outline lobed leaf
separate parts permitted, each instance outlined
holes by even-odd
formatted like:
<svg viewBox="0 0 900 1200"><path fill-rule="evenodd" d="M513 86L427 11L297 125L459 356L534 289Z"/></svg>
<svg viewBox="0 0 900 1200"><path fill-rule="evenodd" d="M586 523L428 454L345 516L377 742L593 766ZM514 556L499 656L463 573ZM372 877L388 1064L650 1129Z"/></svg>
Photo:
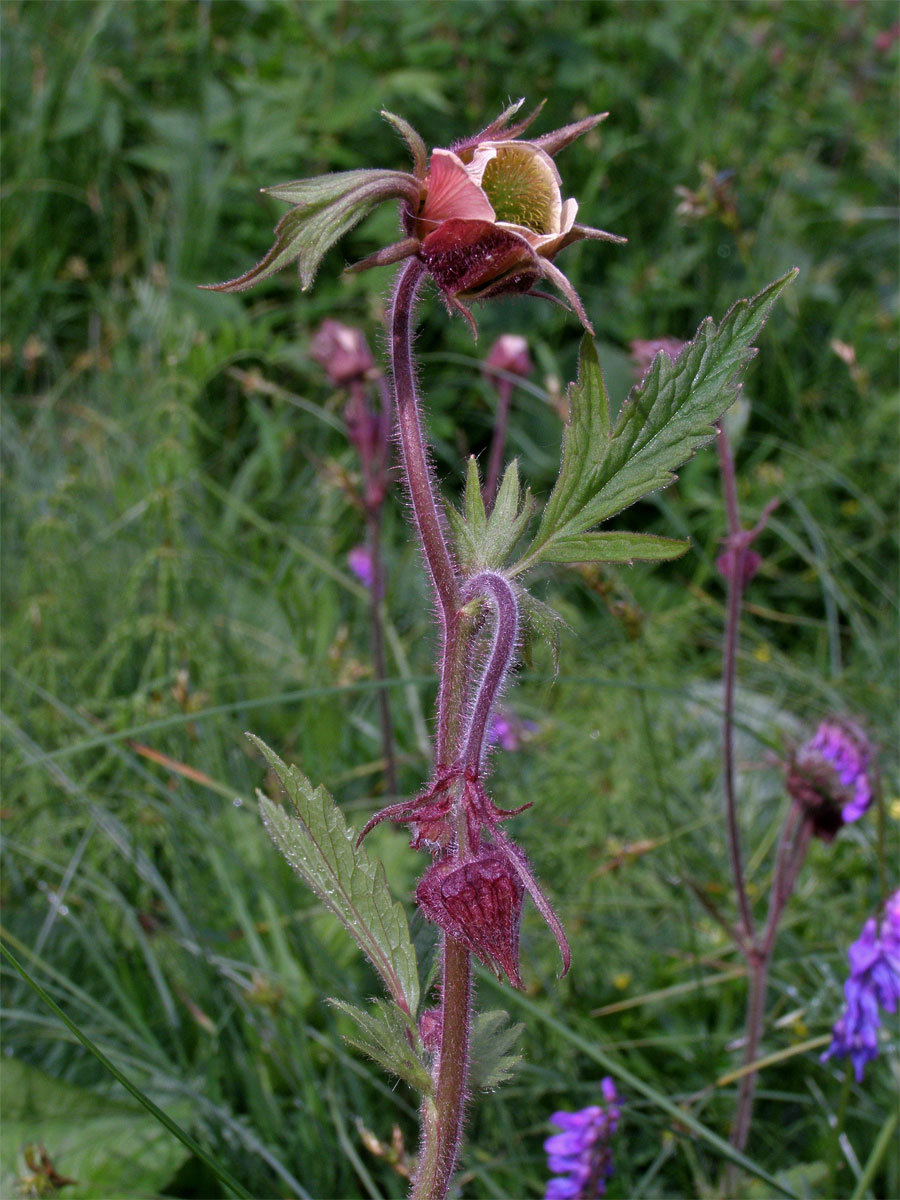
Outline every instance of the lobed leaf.
<svg viewBox="0 0 900 1200"><path fill-rule="evenodd" d="M405 199L415 205L420 195L420 182L408 173L378 169L360 169L325 175L263 189L267 194L296 206L280 220L275 230L275 243L262 260L242 276L219 284L205 285L205 290L240 292L269 277L296 259L303 291L310 286L320 263L328 249L378 205L389 199Z"/></svg>
<svg viewBox="0 0 900 1200"><path fill-rule="evenodd" d="M675 361L660 352L641 382L631 391L614 426L610 428L609 405L596 350L590 338L583 339L578 379L569 389L570 417L564 433L560 474L546 506L534 542L512 573L519 573L541 561L575 562L575 542L597 525L654 491L674 481L674 471L715 435L714 424L733 402L740 375L755 353L754 344L776 299L797 274L796 268L768 286L756 297L737 302L717 327L708 317ZM671 557L660 551L651 557Z"/></svg>
<svg viewBox="0 0 900 1200"><path fill-rule="evenodd" d="M423 1095L430 1095L432 1091L432 1080L426 1065L421 1041L415 1022L396 1005L385 1001L375 1001L376 1013L372 1014L350 1003L330 998L329 1003L352 1019L360 1031L354 1036L344 1035L344 1040L368 1056L389 1072L404 1080Z"/></svg>
<svg viewBox="0 0 900 1200"><path fill-rule="evenodd" d="M390 895L382 863L371 860L363 846L358 848L341 812L324 787L315 788L296 767L288 768L276 754L254 735L248 735L270 764L291 802L290 812L258 792L262 819L271 837L290 864L322 902L341 921L375 967L397 1005L414 1017L418 1007L419 989L417 962L404 910Z"/></svg>

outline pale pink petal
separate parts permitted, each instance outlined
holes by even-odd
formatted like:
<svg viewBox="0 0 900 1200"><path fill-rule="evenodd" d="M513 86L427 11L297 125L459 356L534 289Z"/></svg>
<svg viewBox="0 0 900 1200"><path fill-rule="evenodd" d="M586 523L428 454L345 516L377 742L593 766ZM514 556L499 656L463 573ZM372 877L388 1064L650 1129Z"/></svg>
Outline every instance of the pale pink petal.
<svg viewBox="0 0 900 1200"><path fill-rule="evenodd" d="M578 202L573 198L569 198L563 203L560 216L560 231L564 233L568 232L573 227L578 208Z"/></svg>
<svg viewBox="0 0 900 1200"><path fill-rule="evenodd" d="M427 177L427 194L425 204L419 218L424 223L437 225L448 219L483 220L492 222L496 219L494 209L483 191L471 177L465 165L454 153L444 150L435 150L431 156L429 173Z"/></svg>

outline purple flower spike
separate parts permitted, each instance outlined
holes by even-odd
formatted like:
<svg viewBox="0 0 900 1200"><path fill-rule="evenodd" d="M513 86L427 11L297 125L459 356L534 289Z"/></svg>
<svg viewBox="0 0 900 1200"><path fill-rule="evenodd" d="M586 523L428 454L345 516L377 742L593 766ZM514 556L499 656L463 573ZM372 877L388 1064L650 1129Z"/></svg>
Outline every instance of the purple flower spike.
<svg viewBox="0 0 900 1200"><path fill-rule="evenodd" d="M789 793L804 809L816 835L826 841L831 841L843 825L856 821L867 811L874 799L870 767L872 750L866 737L858 727L849 721L826 720L820 724L814 736L798 749L789 765L786 787Z"/></svg>
<svg viewBox="0 0 900 1200"><path fill-rule="evenodd" d="M889 898L880 927L873 916L865 922L860 937L849 949L850 974L844 986L845 1010L834 1026L832 1044L822 1057L823 1062L835 1056L851 1058L857 1082L862 1082L865 1064L878 1056L879 1008L894 1014L900 1002L900 889Z"/></svg>
<svg viewBox="0 0 900 1200"><path fill-rule="evenodd" d="M543 1145L548 1157L548 1169L557 1176L548 1181L544 1200L592 1200L605 1194L607 1180L614 1170L609 1142L617 1128L620 1112L617 1106L618 1095L613 1081L607 1076L601 1082L601 1091L607 1107L595 1105L573 1112L561 1111L553 1114L549 1121L563 1131L548 1138Z"/></svg>

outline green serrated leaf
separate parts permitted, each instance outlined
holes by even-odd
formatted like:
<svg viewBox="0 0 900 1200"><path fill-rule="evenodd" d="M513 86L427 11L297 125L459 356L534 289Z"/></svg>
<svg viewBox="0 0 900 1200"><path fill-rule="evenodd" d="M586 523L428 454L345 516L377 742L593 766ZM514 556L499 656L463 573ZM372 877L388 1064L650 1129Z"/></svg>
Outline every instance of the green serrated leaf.
<svg viewBox="0 0 900 1200"><path fill-rule="evenodd" d="M485 507L483 501L480 476L477 461L474 456L470 456L468 462L466 484L464 498L464 509L465 519L470 528L472 538L477 542L484 534L487 522Z"/></svg>
<svg viewBox="0 0 900 1200"><path fill-rule="evenodd" d="M553 543L553 561L558 563L597 562L631 564L637 561L652 562L665 561L677 558L684 554L690 546L689 541L644 534L614 531L606 532L590 532L567 537L557 537Z"/></svg>
<svg viewBox="0 0 900 1200"><path fill-rule="evenodd" d="M320 262L329 248L378 205L386 200L404 198L415 204L418 200L421 185L415 177L403 172L373 169L361 169L326 175L279 185L264 190L267 194L296 206L280 220L275 230L275 243L262 260L242 276L219 284L206 285L206 290L240 292L269 277L291 262L297 259L302 289L306 290L312 282Z"/></svg>
<svg viewBox="0 0 900 1200"><path fill-rule="evenodd" d="M717 328L709 317L674 362L665 354L658 354L644 379L631 391L612 430L609 426L608 400L593 342L587 337L583 340L578 380L569 390L570 417L564 434L560 475L544 511L535 541L511 573L515 575L542 561L572 561L556 557L557 543L566 544L650 493L673 482L673 472L714 436L714 424L732 403L739 376L755 353L753 346L776 299L798 273L793 269L752 299L738 301Z"/></svg>
<svg viewBox="0 0 900 1200"><path fill-rule="evenodd" d="M533 503L528 489L521 496L517 463L514 459L505 470L491 514L486 515L481 492L481 483L476 460L470 456L468 467L462 514L450 507L447 512L456 547L459 564L464 573L469 574L482 570L501 570L524 532L532 516Z"/></svg>
<svg viewBox="0 0 900 1200"><path fill-rule="evenodd" d="M382 863L371 860L363 846L358 848L341 812L324 787L315 788L296 767L288 768L276 754L254 735L248 735L270 764L291 802L291 812L258 793L263 821L271 837L290 864L322 902L341 921L376 968L395 1002L414 1016L418 1008L419 992L417 961L403 908L390 895Z"/></svg>
<svg viewBox="0 0 900 1200"><path fill-rule="evenodd" d="M352 1004L332 998L329 1003L356 1022L359 1032L355 1035L345 1035L345 1040L393 1074L404 1080L425 1096L432 1093L432 1080L424 1060L424 1052L415 1022L394 1004L384 1001L375 1001L376 1013L369 1013Z"/></svg>
<svg viewBox="0 0 900 1200"><path fill-rule="evenodd" d="M521 1059L521 1054L512 1052L524 1029L523 1023L509 1024L509 1014L501 1009L478 1013L474 1021L470 1041L471 1062L469 1076L469 1086L484 1090L496 1088L511 1077Z"/></svg>

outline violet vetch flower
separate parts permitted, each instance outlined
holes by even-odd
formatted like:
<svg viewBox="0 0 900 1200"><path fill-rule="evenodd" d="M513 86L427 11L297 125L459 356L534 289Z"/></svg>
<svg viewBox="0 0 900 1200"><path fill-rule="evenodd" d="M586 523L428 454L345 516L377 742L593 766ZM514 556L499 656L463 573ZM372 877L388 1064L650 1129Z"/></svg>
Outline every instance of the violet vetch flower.
<svg viewBox="0 0 900 1200"><path fill-rule="evenodd" d="M594 1105L575 1112L559 1111L550 1118L550 1122L563 1130L544 1141L544 1148L548 1156L548 1169L556 1176L548 1181L544 1200L592 1200L605 1194L607 1180L613 1172L613 1161L609 1143L618 1126L620 1111L617 1105L618 1097L613 1081L608 1076L600 1083L606 1106Z"/></svg>
<svg viewBox="0 0 900 1200"><path fill-rule="evenodd" d="M850 974L844 986L845 1010L834 1026L832 1044L822 1057L823 1062L833 1057L850 1057L858 1083L862 1081L865 1065L877 1056L881 1009L888 1013L895 1013L900 1002L900 889L888 899L880 926L874 917L868 919L863 927L860 937L849 949Z"/></svg>
<svg viewBox="0 0 900 1200"><path fill-rule="evenodd" d="M372 588L374 581L374 568L371 550L367 546L361 545L353 548L348 554L347 561L351 571L365 587Z"/></svg>
<svg viewBox="0 0 900 1200"><path fill-rule="evenodd" d="M872 748L862 731L850 721L826 720L820 724L814 736L796 751L789 765L786 784L789 794L803 807L816 835L826 841L831 841L842 826L858 820L871 805L873 798L871 770Z"/></svg>
<svg viewBox="0 0 900 1200"><path fill-rule="evenodd" d="M630 353L638 378L642 378L647 371L658 354L663 351L672 361L676 361L687 342L668 336L664 336L654 339L634 339L629 343Z"/></svg>

